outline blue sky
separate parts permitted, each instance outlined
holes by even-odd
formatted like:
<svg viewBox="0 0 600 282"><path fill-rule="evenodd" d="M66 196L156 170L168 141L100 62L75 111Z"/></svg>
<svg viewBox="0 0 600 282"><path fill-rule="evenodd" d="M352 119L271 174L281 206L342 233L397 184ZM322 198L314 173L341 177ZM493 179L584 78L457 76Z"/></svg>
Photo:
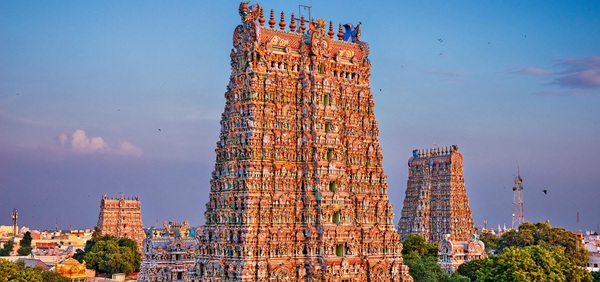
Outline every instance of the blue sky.
<svg viewBox="0 0 600 282"><path fill-rule="evenodd" d="M90 228L96 225L101 195L137 195L141 198L144 225L151 226L158 222L187 220L193 225L202 224L219 132L219 122L229 75L229 58L233 30L239 22L238 1L0 1L0 216L0 225L10 225L10 212L15 206L20 212L20 224L36 228L53 228L57 221L60 228ZM362 40L370 43L372 67L371 85L374 96L390 196L398 222L406 185L407 161L413 149L458 144L463 155L467 189L476 226L482 226L484 216L491 227L511 224L513 176L519 167L524 181L525 219L535 222L544 220L569 229L598 230L600 223L600 166L596 162L600 157L600 1L316 1L312 2L312 16L340 23L362 23ZM300 5L311 5L306 1L259 1L266 10L298 15Z"/></svg>

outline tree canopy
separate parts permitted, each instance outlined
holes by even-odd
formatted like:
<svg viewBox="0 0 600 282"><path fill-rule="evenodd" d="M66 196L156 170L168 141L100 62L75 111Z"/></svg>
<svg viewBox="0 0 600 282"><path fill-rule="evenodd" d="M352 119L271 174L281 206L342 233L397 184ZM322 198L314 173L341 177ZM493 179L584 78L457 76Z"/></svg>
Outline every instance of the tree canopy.
<svg viewBox="0 0 600 282"><path fill-rule="evenodd" d="M506 249L512 247L523 247L535 245L546 246L552 246L557 247L562 250L572 263L577 266L582 266L588 261L588 251L574 233L563 228L556 227L552 227L547 223L540 222L535 224L529 223L522 224L517 231L511 230L502 235L498 242L498 251L502 252Z"/></svg>
<svg viewBox="0 0 600 282"><path fill-rule="evenodd" d="M402 253L404 258L404 262L409 268L409 273L413 278L415 282L469 282L468 278L458 274L450 275L445 272L438 264L437 246L426 242L424 238L415 234L410 234L404 239Z"/></svg>
<svg viewBox="0 0 600 282"><path fill-rule="evenodd" d="M10 255L14 248L14 244L12 240L8 240L4 245L2 249L0 249L0 256L10 256Z"/></svg>
<svg viewBox="0 0 600 282"><path fill-rule="evenodd" d="M31 233L28 231L27 231L22 238L19 243L20 247L17 251L18 255L22 256L26 256L31 254L32 249L31 244L32 240Z"/></svg>
<svg viewBox="0 0 600 282"><path fill-rule="evenodd" d="M491 258L490 263L484 263L479 271L477 271L477 281L484 282L529 282L540 281L573 282L592 282L592 276L588 271L575 266L572 262L560 248L549 246L533 245L524 247L511 247L507 248L500 254Z"/></svg>
<svg viewBox="0 0 600 282"><path fill-rule="evenodd" d="M0 259L0 282L66 282L70 281L66 278L61 276L56 272L52 271L44 271L40 268L35 268L25 267L24 261L18 261L14 263L4 259Z"/></svg>
<svg viewBox="0 0 600 282"><path fill-rule="evenodd" d="M125 238L118 239L115 237L106 235L99 238L94 242L89 251L86 251L84 257L87 267L94 270L98 273L114 274L117 273L124 273L128 275L132 272L140 270L140 267L142 258L135 241Z"/></svg>

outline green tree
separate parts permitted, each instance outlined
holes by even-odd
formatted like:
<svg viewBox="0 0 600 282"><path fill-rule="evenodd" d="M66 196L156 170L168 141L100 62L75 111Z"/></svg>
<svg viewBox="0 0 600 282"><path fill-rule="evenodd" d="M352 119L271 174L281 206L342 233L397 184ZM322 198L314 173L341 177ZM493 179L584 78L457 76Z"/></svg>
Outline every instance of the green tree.
<svg viewBox="0 0 600 282"><path fill-rule="evenodd" d="M69 279L60 275L60 274L55 271L44 271L41 273L42 275L43 282L69 282Z"/></svg>
<svg viewBox="0 0 600 282"><path fill-rule="evenodd" d="M8 281L13 282L43 282L42 274L40 269L36 269L28 267L12 275Z"/></svg>
<svg viewBox="0 0 600 282"><path fill-rule="evenodd" d="M490 252L497 249L497 247L499 239L496 235L491 232L486 230L487 231L484 231L480 234L479 239L484 243L486 252Z"/></svg>
<svg viewBox="0 0 600 282"><path fill-rule="evenodd" d="M432 256L437 258L437 246L433 244L427 243L425 239L421 236L416 234L410 234L403 240L403 244L402 255L406 255L414 253L420 256L429 255L427 256Z"/></svg>
<svg viewBox="0 0 600 282"><path fill-rule="evenodd" d="M584 247L581 240L577 239L575 234L563 228L553 227L546 223L525 223L520 226L518 231L511 230L503 234L499 240L498 245L498 251L501 252L506 248L515 247L523 247L535 245L559 247L566 255L573 264L577 266L582 266L588 261L588 251Z"/></svg>
<svg viewBox="0 0 600 282"><path fill-rule="evenodd" d="M19 271L16 264L5 259L0 259L0 282L8 282L9 277L10 277Z"/></svg>
<svg viewBox="0 0 600 282"><path fill-rule="evenodd" d="M459 266L456 272L457 273L468 278L471 281L477 281L477 278L483 268L487 267L491 262L489 259L483 259L479 260L473 260L464 263Z"/></svg>
<svg viewBox="0 0 600 282"><path fill-rule="evenodd" d="M27 231L22 238L19 243L20 247L17 252L19 256L26 256L31 254L32 246L31 248L31 243L32 239L31 234L29 231Z"/></svg>
<svg viewBox="0 0 600 282"><path fill-rule="evenodd" d="M77 260L82 264L85 257L85 254L90 251L96 242L102 237L100 228L97 226L95 226L90 240L87 240L83 250L79 249L78 248L73 256L73 258Z"/></svg>
<svg viewBox="0 0 600 282"><path fill-rule="evenodd" d="M415 282L425 282L444 281L448 281L450 277L437 263L437 259L430 256L420 256L415 251L407 255L404 255L404 262L409 268L409 273L413 278Z"/></svg>
<svg viewBox="0 0 600 282"><path fill-rule="evenodd" d="M4 244L4 245L2 249L0 249L0 256L10 256L10 255L14 248L14 243L11 239Z"/></svg>
<svg viewBox="0 0 600 282"><path fill-rule="evenodd" d="M129 239L120 239L110 236L101 236L95 243L89 252L85 252L84 258L88 268L96 270L97 273L105 273L109 274L120 273L124 273L128 275L132 272L139 271L141 262L141 255L138 250L137 246L133 240Z"/></svg>
<svg viewBox="0 0 600 282"><path fill-rule="evenodd" d="M562 251L559 247L533 245L522 248L513 247L505 248L502 254L492 257L491 263L483 265L481 269L477 273L477 281L484 282L527 282L532 281L579 282L585 282L592 281L592 277L590 273L580 268L576 267Z"/></svg>
<svg viewBox="0 0 600 282"><path fill-rule="evenodd" d="M593 282L600 282L600 272L592 272L593 280Z"/></svg>

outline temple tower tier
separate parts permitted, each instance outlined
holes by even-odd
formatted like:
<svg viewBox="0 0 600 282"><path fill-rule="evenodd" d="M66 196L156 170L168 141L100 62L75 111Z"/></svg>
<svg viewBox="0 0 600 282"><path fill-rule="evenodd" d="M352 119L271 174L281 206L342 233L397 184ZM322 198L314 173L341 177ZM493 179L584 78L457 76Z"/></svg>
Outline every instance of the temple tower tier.
<svg viewBox="0 0 600 282"><path fill-rule="evenodd" d="M334 40L333 22L307 20L282 13L280 19L271 10L268 22L264 17L265 13L260 6L240 3L241 24L235 28L230 56L231 74L227 89L219 139L216 145L216 161L210 184L211 189L205 215L206 224L198 229L199 254L196 266L191 271L198 281L412 281L402 260L400 236L394 228L392 207L388 198L386 177L383 170L373 98L369 85L370 72L369 45L360 40L360 26L345 25L345 31Z"/></svg>
<svg viewBox="0 0 600 282"><path fill-rule="evenodd" d="M444 239L456 241L467 241L476 231L473 220L466 191L463 173L463 156L458 151L458 146L454 145L450 147L436 147L428 149L414 150L413 155L408 162L409 169L406 192L398 230L403 239L410 234L418 234L422 236L429 242L438 242ZM449 233L449 237L444 236Z"/></svg>

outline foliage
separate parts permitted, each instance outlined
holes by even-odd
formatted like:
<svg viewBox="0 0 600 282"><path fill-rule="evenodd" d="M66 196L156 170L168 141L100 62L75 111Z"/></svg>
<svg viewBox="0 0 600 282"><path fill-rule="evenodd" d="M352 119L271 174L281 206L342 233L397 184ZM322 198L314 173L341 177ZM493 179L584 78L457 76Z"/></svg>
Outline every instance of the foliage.
<svg viewBox="0 0 600 282"><path fill-rule="evenodd" d="M403 242L403 246L402 253L404 255L412 254L416 254L420 256L425 256L423 255L431 256L437 258L437 253L438 249L436 245L428 243L426 241L422 236L415 234L409 234Z"/></svg>
<svg viewBox="0 0 600 282"><path fill-rule="evenodd" d="M549 246L532 245L521 248L517 247L511 247L504 249L500 255L492 257L491 263L483 263L477 272L477 281L484 282L508 282L517 281L521 282L538 281L574 282L593 281L590 273L574 265L560 248Z"/></svg>
<svg viewBox="0 0 600 282"><path fill-rule="evenodd" d="M0 249L0 256L10 256L10 255L14 248L14 243L11 239L4 244L4 245L2 249Z"/></svg>
<svg viewBox="0 0 600 282"><path fill-rule="evenodd" d="M404 256L404 262L409 268L409 273L413 278L415 282L444 281L448 281L450 277L437 263L437 258L429 256L420 256L414 251L409 254Z"/></svg>
<svg viewBox="0 0 600 282"><path fill-rule="evenodd" d="M101 238L101 231L98 226L95 226L90 240L86 241L85 248L84 246L83 252L81 249L77 249L74 255L73 254L73 258L77 260L82 264L85 257L85 254L91 250L95 243L96 242Z"/></svg>
<svg viewBox="0 0 600 282"><path fill-rule="evenodd" d="M9 281L12 282L43 282L41 271L40 269L36 269L28 267L27 268L12 275Z"/></svg>
<svg viewBox="0 0 600 282"><path fill-rule="evenodd" d="M491 262L489 259L482 259L480 260L473 260L464 263L459 266L456 272L457 273L468 278L471 281L477 281L478 276L481 272L483 268L488 267Z"/></svg>
<svg viewBox="0 0 600 282"><path fill-rule="evenodd" d="M0 282L66 282L70 281L66 278L61 276L57 273L53 271L44 271L40 268L35 268L25 267L24 261L18 261L14 263L4 259L0 259Z"/></svg>
<svg viewBox="0 0 600 282"><path fill-rule="evenodd" d="M27 231L19 243L20 247L17 252L19 256L27 256L31 254L32 247L31 246L32 239L31 234L29 231Z"/></svg>
<svg viewBox="0 0 600 282"><path fill-rule="evenodd" d="M60 275L58 272L54 271L44 271L41 273L42 275L43 282L69 282L69 279Z"/></svg>
<svg viewBox="0 0 600 282"><path fill-rule="evenodd" d="M600 282L600 272L592 272L593 282Z"/></svg>
<svg viewBox="0 0 600 282"><path fill-rule="evenodd" d="M13 275L18 272L17 265L5 259L0 259L0 282L7 282L9 278Z"/></svg>
<svg viewBox="0 0 600 282"><path fill-rule="evenodd" d="M102 236L95 242L89 251L85 252L84 258L88 268L96 270L97 273L105 273L109 274L120 273L124 273L128 275L132 272L139 271L142 259L137 247L137 244L133 240L125 238L118 239L112 236Z"/></svg>
<svg viewBox="0 0 600 282"><path fill-rule="evenodd" d="M499 240L497 236L491 232L486 230L487 231L484 231L480 234L479 239L484 243L486 252L490 252L497 249L498 243Z"/></svg>
<svg viewBox="0 0 600 282"><path fill-rule="evenodd" d="M588 251L584 247L581 241L577 238L575 234L563 228L551 227L549 224L540 222L535 224L529 223L525 223L520 226L518 231L511 230L502 235L498 243L498 251L501 252L506 248L515 247L523 247L535 245L546 246L554 246L560 248L574 265L581 266L587 262L588 258Z"/></svg>

